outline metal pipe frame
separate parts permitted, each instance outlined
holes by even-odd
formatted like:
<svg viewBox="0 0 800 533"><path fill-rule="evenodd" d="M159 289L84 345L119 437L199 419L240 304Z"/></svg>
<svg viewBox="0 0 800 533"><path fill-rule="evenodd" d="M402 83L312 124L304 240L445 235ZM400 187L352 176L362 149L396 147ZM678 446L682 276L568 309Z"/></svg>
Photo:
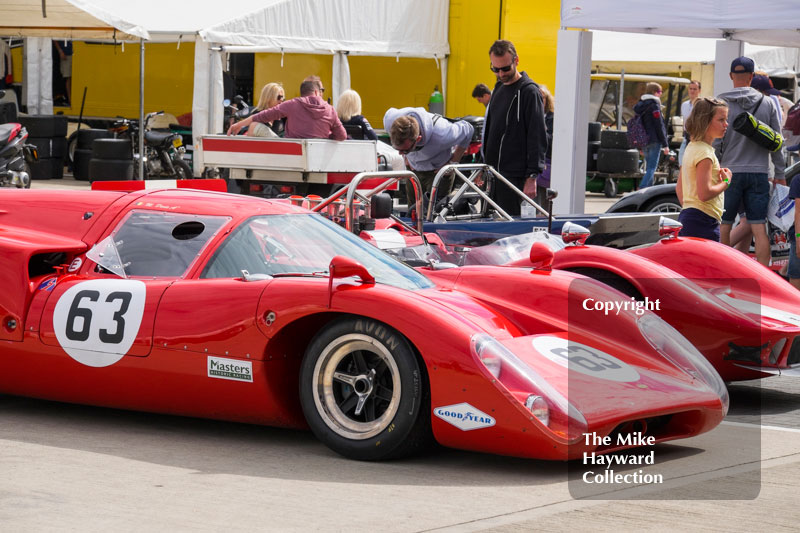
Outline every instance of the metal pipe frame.
<svg viewBox="0 0 800 533"><path fill-rule="evenodd" d="M440 181L451 172L464 182L450 201L451 205L462 197L468 187L478 194L487 204L492 206L503 219L510 221L514 219L491 199L487 192L479 188L474 182L477 177L488 173L504 183L517 193L521 200L531 205L544 216L548 216L548 212L492 167L485 164L451 164L441 168L434 178L429 201L429 207L426 217L426 221L432 221L436 195ZM448 210L446 206L440 215L446 218ZM472 171L469 177L465 176L461 171Z"/></svg>

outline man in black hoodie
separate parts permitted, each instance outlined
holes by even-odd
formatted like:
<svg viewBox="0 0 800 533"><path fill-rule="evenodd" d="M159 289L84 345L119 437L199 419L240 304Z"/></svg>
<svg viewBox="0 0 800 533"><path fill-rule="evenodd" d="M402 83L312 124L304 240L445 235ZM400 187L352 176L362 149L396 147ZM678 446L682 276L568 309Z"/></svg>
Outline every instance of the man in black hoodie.
<svg viewBox="0 0 800 533"><path fill-rule="evenodd" d="M498 80L488 107L485 122L483 151L486 163L492 166L518 188L533 198L536 194L536 178L544 170L545 156L548 144L543 103L538 85L531 80L526 73L517 71L519 60L515 47L509 40L498 40L489 48L490 68L497 76ZM510 215L520 215L521 198L505 184L496 179L494 186L494 200Z"/></svg>

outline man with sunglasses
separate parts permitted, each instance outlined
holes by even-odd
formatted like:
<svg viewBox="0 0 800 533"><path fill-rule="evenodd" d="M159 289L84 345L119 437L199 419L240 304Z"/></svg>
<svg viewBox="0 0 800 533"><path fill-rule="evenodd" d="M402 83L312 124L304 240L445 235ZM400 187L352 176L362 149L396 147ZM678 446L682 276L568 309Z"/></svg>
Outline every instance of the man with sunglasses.
<svg viewBox="0 0 800 533"><path fill-rule="evenodd" d="M458 163L469 145L474 133L473 125L463 120L453 122L437 114L431 113L421 107L416 108L409 107L399 109L391 108L386 112L383 120L385 129L389 132L391 145L405 158L407 167L414 171L420 180L424 193L430 194L435 176L442 167L451 163ZM451 190L454 176L450 174L440 182L437 193L437 200L447 196ZM409 209L414 205L413 191L407 186L406 193Z"/></svg>
<svg viewBox="0 0 800 533"><path fill-rule="evenodd" d="M518 188L531 197L536 196L536 178L544 169L548 143L543 102L538 85L525 73L517 70L519 58L512 42L505 40L496 40L489 49L490 68L496 75L498 80L492 93L485 119L483 152L486 163L492 166ZM499 180L494 180L494 200L510 215L520 215L521 200L515 192Z"/></svg>

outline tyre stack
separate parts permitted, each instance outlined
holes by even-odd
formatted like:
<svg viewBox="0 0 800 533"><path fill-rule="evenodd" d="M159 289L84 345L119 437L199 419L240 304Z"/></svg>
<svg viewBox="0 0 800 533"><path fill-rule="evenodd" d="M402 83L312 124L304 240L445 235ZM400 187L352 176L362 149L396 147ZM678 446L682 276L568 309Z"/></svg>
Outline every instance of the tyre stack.
<svg viewBox="0 0 800 533"><path fill-rule="evenodd" d="M600 122L589 122L588 127L588 141L587 164L587 171L597 171L597 164L598 152L600 148L601 124Z"/></svg>
<svg viewBox="0 0 800 533"><path fill-rule="evenodd" d="M600 147L598 151L597 164L597 171L605 173L622 174L633 173L639 171L639 152L635 149L629 149L626 131L620 130L606 129L601 132L600 139Z"/></svg>
<svg viewBox="0 0 800 533"><path fill-rule="evenodd" d="M67 118L62 116L42 115L18 116L19 121L26 129L29 135L25 143L35 145L37 149L38 159L30 165L31 179L62 179L63 175L67 143L66 139L67 127Z"/></svg>
<svg viewBox="0 0 800 533"><path fill-rule="evenodd" d="M94 140L92 144L91 157L88 166L89 181L109 181L132 180L134 175L132 145L129 139L101 138Z"/></svg>
<svg viewBox="0 0 800 533"><path fill-rule="evenodd" d="M81 129L76 131L76 147L73 157L73 175L76 180L86 181L90 180L89 165L92 155L93 142L97 139L105 139L113 137L112 133L105 129Z"/></svg>

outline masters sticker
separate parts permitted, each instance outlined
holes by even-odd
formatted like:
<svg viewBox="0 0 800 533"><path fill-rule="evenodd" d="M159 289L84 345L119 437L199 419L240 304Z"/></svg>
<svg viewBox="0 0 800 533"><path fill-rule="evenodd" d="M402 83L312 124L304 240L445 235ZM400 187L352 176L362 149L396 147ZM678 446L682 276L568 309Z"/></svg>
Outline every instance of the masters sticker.
<svg viewBox="0 0 800 533"><path fill-rule="evenodd" d="M209 356L207 364L208 377L253 383L252 363L248 361L242 361Z"/></svg>

